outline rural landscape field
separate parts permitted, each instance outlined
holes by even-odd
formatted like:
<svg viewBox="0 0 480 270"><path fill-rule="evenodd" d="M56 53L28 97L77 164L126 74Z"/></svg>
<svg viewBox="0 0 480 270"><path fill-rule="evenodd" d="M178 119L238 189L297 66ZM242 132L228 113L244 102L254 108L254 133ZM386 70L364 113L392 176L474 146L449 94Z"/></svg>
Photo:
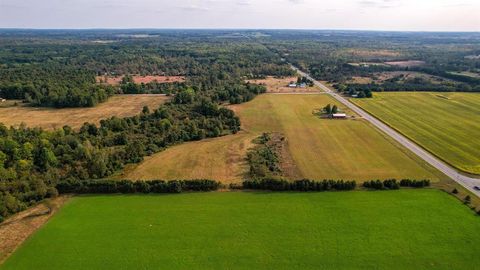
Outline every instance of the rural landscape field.
<svg viewBox="0 0 480 270"><path fill-rule="evenodd" d="M141 112L144 106L151 108L156 108L166 101L168 97L161 95L124 95L112 97L106 102L99 105L93 108L74 108L56 109L21 106L21 105L5 107L0 107L0 121L7 126L20 126L22 123L30 127L41 127L47 129L57 129L62 127L68 125L74 128L80 128L86 122L99 124L100 120L109 118L114 116L121 117L135 116Z"/></svg>
<svg viewBox="0 0 480 270"><path fill-rule="evenodd" d="M480 130L479 126L480 120L480 95L473 93L466 94L462 93L378 93L373 99L365 100L355 100L354 102L383 121L387 123L447 162L467 173L480 174Z"/></svg>
<svg viewBox="0 0 480 270"><path fill-rule="evenodd" d="M136 180L211 178L230 182L241 181L248 171L245 162L245 153L254 138L265 132L279 132L285 135L288 142L289 155L293 158L295 166L288 174L294 179L308 178L313 179L347 179L364 180L398 178L430 179L437 181L442 178L441 174L377 131L364 120L357 118L341 120L322 119L314 114L315 110L328 104L337 104L332 98L324 94L310 95L283 95L265 94L250 102L232 107L238 114L242 123L242 132L221 138L175 146L151 157L126 174L126 178ZM352 116L356 115L347 111Z"/></svg>
<svg viewBox="0 0 480 270"><path fill-rule="evenodd" d="M408 191L336 193L248 193L243 192L147 196L85 196L74 198L44 227L21 247L0 269L127 269L140 267L150 269L160 265L165 269L223 269L227 268L244 269L309 269L330 268L341 269L356 268L409 269L413 268L432 269L474 269L479 262L478 254L480 237L477 232L480 228L479 219L459 202L438 190L416 190Z"/></svg>
<svg viewBox="0 0 480 270"><path fill-rule="evenodd" d="M480 57L480 2L473 0L456 1L354 0L324 2L283 0L213 1L104 1L2 0L0 4L0 270L43 269L382 269L480 269Z"/></svg>

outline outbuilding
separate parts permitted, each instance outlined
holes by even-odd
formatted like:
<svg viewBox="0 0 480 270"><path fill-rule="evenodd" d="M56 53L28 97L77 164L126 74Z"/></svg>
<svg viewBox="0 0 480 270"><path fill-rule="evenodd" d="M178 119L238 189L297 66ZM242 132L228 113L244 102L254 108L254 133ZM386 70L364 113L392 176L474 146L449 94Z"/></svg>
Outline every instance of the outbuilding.
<svg viewBox="0 0 480 270"><path fill-rule="evenodd" d="M344 113L334 113L336 114L332 114L332 118L337 119L344 119L348 116Z"/></svg>

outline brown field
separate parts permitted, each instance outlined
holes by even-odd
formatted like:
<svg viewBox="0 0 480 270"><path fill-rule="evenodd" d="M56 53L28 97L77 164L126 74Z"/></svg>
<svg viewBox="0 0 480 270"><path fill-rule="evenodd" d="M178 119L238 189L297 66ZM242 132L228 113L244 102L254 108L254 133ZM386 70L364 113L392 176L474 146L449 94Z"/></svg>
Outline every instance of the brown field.
<svg viewBox="0 0 480 270"><path fill-rule="evenodd" d="M358 62L354 63L347 63L350 65L356 67L360 67L377 66L387 66L387 65L383 63L373 62Z"/></svg>
<svg viewBox="0 0 480 270"><path fill-rule="evenodd" d="M159 83L163 83L184 82L186 77L182 76L146 76L134 75L133 78L134 82L139 84L142 83L148 83L156 81ZM116 77L112 76L97 76L97 78L96 79L98 83L104 83L112 85L118 85L121 81L123 77L121 76Z"/></svg>
<svg viewBox="0 0 480 270"><path fill-rule="evenodd" d="M372 78L368 77L361 77L355 76L357 77L352 77L349 81L348 79L348 83L361 84L368 84L373 82L374 80Z"/></svg>
<svg viewBox="0 0 480 270"><path fill-rule="evenodd" d="M445 82L452 81L451 80L440 77L418 72L404 71L395 71L393 72L384 72L374 73L369 77L353 77L347 82L350 83L364 84L375 83L380 84L386 81L396 77L401 77L400 82L417 78L420 78L428 81L434 84L440 84Z"/></svg>
<svg viewBox="0 0 480 270"><path fill-rule="evenodd" d="M404 67L412 67L424 65L426 63L423 61L413 60L409 60L407 61L395 61L385 62L385 64L393 66Z"/></svg>
<svg viewBox="0 0 480 270"><path fill-rule="evenodd" d="M382 50L354 49L349 49L345 51L345 52L351 55L361 57L395 57L400 55L400 53L395 51L389 50Z"/></svg>
<svg viewBox="0 0 480 270"><path fill-rule="evenodd" d="M7 219L2 223L0 225L0 264L11 254L31 235L45 223L49 220L68 199L66 196L61 196L54 199L51 199L17 214Z"/></svg>
<svg viewBox="0 0 480 270"><path fill-rule="evenodd" d="M267 87L267 93L293 93L297 92L301 93L310 92L318 92L320 91L317 87L295 88L291 88L287 86L292 82L296 82L298 77L288 77L282 78L268 77L265 79L261 79L247 80L248 83L263 85Z"/></svg>
<svg viewBox="0 0 480 270"><path fill-rule="evenodd" d="M147 106L151 109L155 109L166 101L168 97L161 95L155 95L120 95L112 97L107 101L92 108L71 108L59 109L47 108L29 107L23 104L17 106L13 106L0 108L0 121L8 126L18 126L23 123L30 127L41 127L47 129L61 128L65 125L69 125L74 128L79 128L86 122L94 123L98 124L102 120L113 116L124 117L132 116L140 113L143 107Z"/></svg>

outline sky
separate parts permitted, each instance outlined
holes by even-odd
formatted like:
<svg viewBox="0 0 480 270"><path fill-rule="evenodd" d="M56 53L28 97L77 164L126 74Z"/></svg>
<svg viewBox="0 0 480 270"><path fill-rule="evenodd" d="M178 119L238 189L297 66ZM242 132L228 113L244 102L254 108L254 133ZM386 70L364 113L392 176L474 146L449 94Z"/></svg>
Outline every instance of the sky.
<svg viewBox="0 0 480 270"><path fill-rule="evenodd" d="M480 0L278 0L0 0L0 28L56 28L67 29L90 28L232 28L265 29L333 29L368 30L413 31L480 31Z"/></svg>

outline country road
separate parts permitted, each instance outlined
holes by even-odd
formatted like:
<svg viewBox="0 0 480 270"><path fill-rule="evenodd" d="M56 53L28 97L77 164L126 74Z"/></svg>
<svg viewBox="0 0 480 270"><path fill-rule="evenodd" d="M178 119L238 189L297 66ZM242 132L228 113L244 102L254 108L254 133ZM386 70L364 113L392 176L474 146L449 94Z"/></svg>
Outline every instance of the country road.
<svg viewBox="0 0 480 270"><path fill-rule="evenodd" d="M320 82L314 79L309 75L292 65L291 67L301 75L313 81L315 85L319 87L328 94L371 123L386 134L398 142L437 169L479 197L480 197L480 191L473 188L476 186L480 187L480 179L466 176L460 173L455 169L445 163L413 142L368 113L359 107L355 105Z"/></svg>

